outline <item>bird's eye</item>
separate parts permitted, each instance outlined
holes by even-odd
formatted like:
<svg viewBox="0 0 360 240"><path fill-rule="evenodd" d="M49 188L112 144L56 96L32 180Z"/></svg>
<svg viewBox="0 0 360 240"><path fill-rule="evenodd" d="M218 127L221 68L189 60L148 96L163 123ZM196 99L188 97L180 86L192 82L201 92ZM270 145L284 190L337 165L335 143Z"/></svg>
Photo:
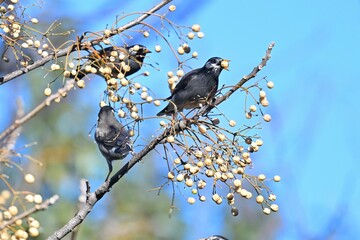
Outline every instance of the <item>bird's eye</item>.
<svg viewBox="0 0 360 240"><path fill-rule="evenodd" d="M217 62L216 59L211 59L210 63L211 62L212 63L216 63Z"/></svg>

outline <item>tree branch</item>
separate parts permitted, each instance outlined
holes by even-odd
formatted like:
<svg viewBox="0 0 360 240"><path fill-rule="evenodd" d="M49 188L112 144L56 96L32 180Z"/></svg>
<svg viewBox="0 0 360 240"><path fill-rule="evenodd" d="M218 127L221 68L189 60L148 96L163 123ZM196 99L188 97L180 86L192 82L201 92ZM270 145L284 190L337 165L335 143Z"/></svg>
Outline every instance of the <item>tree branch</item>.
<svg viewBox="0 0 360 240"><path fill-rule="evenodd" d="M56 202L59 198L59 196L57 195L53 195L53 196L42 203L38 205L36 205L32 208L27 210L20 214L12 218L11 220L3 222L2 226L1 224L0 226L0 230L2 230L8 226L14 224L17 220L22 219L38 211L45 210L50 206L56 203Z"/></svg>
<svg viewBox="0 0 360 240"><path fill-rule="evenodd" d="M91 211L94 206L112 187L115 184L136 164L142 159L163 140L170 135L178 133L196 123L199 116L203 116L213 108L227 99L236 91L243 86L246 82L255 77L258 72L265 66L270 57L270 55L275 43L271 43L268 48L265 55L259 65L255 67L251 73L245 76L231 89L222 96L217 98L213 106L207 105L202 108L197 115L189 119L184 119L177 122L174 126L170 126L164 130L164 132L155 137L145 148L138 153L117 172L109 181L105 182L94 192L90 193L90 187L88 184L87 195L87 199L84 205L73 218L69 220L65 226L53 233L48 239L54 240L61 239L82 222Z"/></svg>
<svg viewBox="0 0 360 240"><path fill-rule="evenodd" d="M36 107L31 111L24 116L20 118L18 118L5 130L0 134L0 141L5 140L5 138L15 131L15 130L21 126L26 122L32 118L39 112L47 106L48 106L52 103L51 102L58 98L61 98L65 96L64 94L67 94L74 86L75 79L71 79L66 82L66 83L64 87L59 89L58 92L51 95L44 100Z"/></svg>
<svg viewBox="0 0 360 240"><path fill-rule="evenodd" d="M70 46L50 54L46 57L36 61L32 64L26 67L21 68L0 78L0 85L1 85L14 79L28 72L38 68L44 65L49 62L55 58L63 57L69 54L74 51L79 50L75 47L79 46L81 50L88 48L88 43L84 43L80 44L76 41L75 43L70 45ZM173 0L164 0L153 7L146 12L135 19L112 31L109 35L105 37L104 35L94 39L89 43L93 44L97 44L106 38L113 36L122 32L137 25L142 21L149 17L150 15L154 13Z"/></svg>

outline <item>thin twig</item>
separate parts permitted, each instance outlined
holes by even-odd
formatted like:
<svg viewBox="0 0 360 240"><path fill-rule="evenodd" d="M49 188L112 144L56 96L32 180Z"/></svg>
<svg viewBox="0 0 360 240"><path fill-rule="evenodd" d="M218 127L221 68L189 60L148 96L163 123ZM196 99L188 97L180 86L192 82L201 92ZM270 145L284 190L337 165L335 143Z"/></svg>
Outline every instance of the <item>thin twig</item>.
<svg viewBox="0 0 360 240"><path fill-rule="evenodd" d="M97 189L93 192L90 192L90 186L88 185L86 202L76 215L68 221L66 225L52 234L48 239L54 240L57 239L62 239L66 235L75 229L75 227L82 223L82 222L91 211L94 206L112 187L115 184L136 164L141 160L152 150L167 137L180 132L194 124L196 124L199 116L203 116L209 112L214 107L218 105L225 100L232 94L246 83L250 79L256 76L256 75L266 64L270 58L270 54L275 43L271 43L268 48L265 56L257 67L254 68L252 72L241 79L236 86L231 89L222 96L217 98L214 104L211 108L204 106L199 112L199 113L192 118L179 121L170 127L166 128L163 132L156 137L143 149L138 153L133 156L131 160L124 165L109 181L105 182Z"/></svg>
<svg viewBox="0 0 360 240"><path fill-rule="evenodd" d="M69 46L49 54L47 57L41 59L36 61L32 64L10 73L0 78L0 85L10 81L28 72L38 68L55 59L61 57L66 56L72 52L79 50L76 46L80 43L76 42ZM108 35L105 38L105 35L102 35L90 41L91 45L95 45L107 38L111 37L137 25L144 20L163 7L167 4L173 0L164 0L153 7L146 12L135 19L114 30ZM80 44L80 49L86 49L89 47L89 43L85 43Z"/></svg>
<svg viewBox="0 0 360 240"><path fill-rule="evenodd" d="M0 134L0 141L3 140L26 122L30 120L32 118L43 109L51 104L51 102L58 98L62 98L67 92L74 88L74 84L75 80L71 79L66 82L65 86L61 88L55 93L51 95L41 102L39 105L29 112L24 116L20 118L15 120L9 127Z"/></svg>
<svg viewBox="0 0 360 240"><path fill-rule="evenodd" d="M11 220L3 222L2 226L1 224L0 226L0 230L2 230L8 226L14 224L17 220L22 219L36 212L40 211L45 210L50 206L56 203L59 198L59 196L57 195L53 195L52 197L46 200L42 203L38 205L36 205L32 208L27 210L20 214L12 218Z"/></svg>

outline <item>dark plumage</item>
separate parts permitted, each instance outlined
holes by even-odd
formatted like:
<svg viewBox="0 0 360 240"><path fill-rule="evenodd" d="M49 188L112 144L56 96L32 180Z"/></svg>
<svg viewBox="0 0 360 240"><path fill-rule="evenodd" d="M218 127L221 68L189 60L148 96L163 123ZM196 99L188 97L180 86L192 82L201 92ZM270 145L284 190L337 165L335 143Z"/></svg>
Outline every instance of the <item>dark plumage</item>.
<svg viewBox="0 0 360 240"><path fill-rule="evenodd" d="M218 78L223 68L221 65L222 61L228 61L218 57L211 57L202 68L195 69L185 74L176 86L172 93L170 97L167 98L169 101L168 105L161 111L156 116L167 115L171 115L184 109L188 109L195 108L199 107L199 104L204 104L213 99L218 88ZM174 103L177 107L175 109Z"/></svg>
<svg viewBox="0 0 360 240"><path fill-rule="evenodd" d="M228 238L218 235L214 235L212 236L211 236L205 239L206 240L228 240Z"/></svg>
<svg viewBox="0 0 360 240"><path fill-rule="evenodd" d="M107 176L105 182L109 177L109 176L112 171L112 160L119 160L125 158L132 149L130 137L128 131L124 129L124 127L115 117L113 108L109 106L105 106L100 109L98 116L98 120L95 135L95 141L97 142L99 150L105 158L108 164L109 172Z"/></svg>
<svg viewBox="0 0 360 240"><path fill-rule="evenodd" d="M78 68L78 74L76 77L81 80L86 74L84 67L87 65L94 67L98 70L96 74L107 77L112 77L116 78L120 72L126 77L135 73L141 69L144 59L147 53L152 53L145 46L138 44L137 45L127 46L121 47L113 46L102 49L96 52L92 53L86 58L90 59L84 64ZM108 66L111 68L111 73L104 74L99 71L101 67L105 67ZM110 60L111 56L115 60L113 61Z"/></svg>

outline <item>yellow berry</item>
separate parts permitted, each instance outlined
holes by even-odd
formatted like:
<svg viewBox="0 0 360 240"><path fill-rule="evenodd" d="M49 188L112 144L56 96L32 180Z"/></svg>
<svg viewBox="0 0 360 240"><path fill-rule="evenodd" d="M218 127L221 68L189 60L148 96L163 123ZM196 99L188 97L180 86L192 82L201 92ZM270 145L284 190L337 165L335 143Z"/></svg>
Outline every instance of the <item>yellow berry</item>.
<svg viewBox="0 0 360 240"><path fill-rule="evenodd" d="M161 104L162 103L158 100L155 100L154 103L155 106L160 106Z"/></svg>
<svg viewBox="0 0 360 240"><path fill-rule="evenodd" d="M260 204L264 201L264 197L262 195L258 195L256 198L256 202Z"/></svg>
<svg viewBox="0 0 360 240"><path fill-rule="evenodd" d="M276 204L272 204L271 203L270 208L273 212L277 212L279 209L278 205Z"/></svg>
<svg viewBox="0 0 360 240"><path fill-rule="evenodd" d="M149 34L150 35L148 31L144 31L143 34L143 36L147 38L148 36L149 38Z"/></svg>
<svg viewBox="0 0 360 240"><path fill-rule="evenodd" d="M276 195L274 194L269 194L269 197L268 197L270 201L275 201L276 199Z"/></svg>
<svg viewBox="0 0 360 240"><path fill-rule="evenodd" d="M200 196L199 200L200 198L200 202L201 200L202 202L206 201L206 197L204 196Z"/></svg>
<svg viewBox="0 0 360 240"><path fill-rule="evenodd" d="M226 137L224 134L217 134L217 136L218 140L223 141L227 138Z"/></svg>
<svg viewBox="0 0 360 240"><path fill-rule="evenodd" d="M207 130L206 126L202 125L198 125L198 130L203 134L204 134L208 131Z"/></svg>
<svg viewBox="0 0 360 240"><path fill-rule="evenodd" d="M274 83L271 81L270 80L267 84L267 86L270 90L271 89L274 87Z"/></svg>
<svg viewBox="0 0 360 240"><path fill-rule="evenodd" d="M262 90L259 92L260 99L261 98L265 98L266 96L266 92Z"/></svg>
<svg viewBox="0 0 360 240"><path fill-rule="evenodd" d="M175 141L175 140L174 136L168 136L167 138L167 142L172 143Z"/></svg>
<svg viewBox="0 0 360 240"><path fill-rule="evenodd" d="M14 216L18 214L18 208L17 207L13 205L14 206L10 206L9 209L8 209L11 215Z"/></svg>
<svg viewBox="0 0 360 240"><path fill-rule="evenodd" d="M180 68L177 72L177 75L178 77L182 77L184 75L184 71L181 69Z"/></svg>
<svg viewBox="0 0 360 240"><path fill-rule="evenodd" d="M34 183L35 181L35 177L31 174L26 174L24 177L25 181L28 183Z"/></svg>
<svg viewBox="0 0 360 240"><path fill-rule="evenodd" d="M281 179L282 178L278 175L275 175L273 178L275 182L279 182Z"/></svg>
<svg viewBox="0 0 360 240"><path fill-rule="evenodd" d="M41 45L40 41L36 40L34 42L34 46L37 48L41 46Z"/></svg>
<svg viewBox="0 0 360 240"><path fill-rule="evenodd" d="M269 102L266 97L265 98L261 98L260 102L262 106L266 107L269 106Z"/></svg>
<svg viewBox="0 0 360 240"><path fill-rule="evenodd" d="M161 50L161 46L160 45L156 45L155 47L155 51L158 52L162 51Z"/></svg>
<svg viewBox="0 0 360 240"><path fill-rule="evenodd" d="M192 179L188 178L187 178L185 182L185 185L189 187L192 187L194 183Z"/></svg>
<svg viewBox="0 0 360 240"><path fill-rule="evenodd" d="M32 18L31 21L33 24L37 24L38 23L38 19L34 18Z"/></svg>
<svg viewBox="0 0 360 240"><path fill-rule="evenodd" d="M30 194L28 194L25 196L25 200L30 203L32 203L34 200L34 196Z"/></svg>
<svg viewBox="0 0 360 240"><path fill-rule="evenodd" d="M257 146L262 146L263 145L263 141L261 139L257 139L255 142Z"/></svg>
<svg viewBox="0 0 360 240"><path fill-rule="evenodd" d="M269 114L265 114L263 117L263 118L266 122L270 122L271 120L271 116Z"/></svg>
<svg viewBox="0 0 360 240"><path fill-rule="evenodd" d="M214 172L213 170L207 169L205 173L206 176L209 177L213 177L215 173Z"/></svg>
<svg viewBox="0 0 360 240"><path fill-rule="evenodd" d="M187 36L190 40L194 38L195 37L195 33L193 32L189 32L187 35Z"/></svg>
<svg viewBox="0 0 360 240"><path fill-rule="evenodd" d="M201 31L200 30L200 25L199 24L196 24L192 25L192 31L197 32Z"/></svg>
<svg viewBox="0 0 360 240"><path fill-rule="evenodd" d="M127 115L126 114L121 108L118 112L118 116L121 118L123 118Z"/></svg>
<svg viewBox="0 0 360 240"><path fill-rule="evenodd" d="M30 223L29 226L35 228L39 228L40 226L40 225L39 221L38 221L33 218L31 218L31 222L29 218Z"/></svg>
<svg viewBox="0 0 360 240"><path fill-rule="evenodd" d="M189 204L194 204L195 202L195 198L191 197L189 197L187 201L188 201Z"/></svg>
<svg viewBox="0 0 360 240"><path fill-rule="evenodd" d="M76 82L78 87L80 88L84 88L85 86L85 81L81 79Z"/></svg>
<svg viewBox="0 0 360 240"><path fill-rule="evenodd" d="M168 176L168 178L172 180L173 178L174 180L175 174L173 172L169 172L167 176Z"/></svg>
<svg viewBox="0 0 360 240"><path fill-rule="evenodd" d="M198 53L197 52L193 52L192 55L193 58L197 58L198 57Z"/></svg>
<svg viewBox="0 0 360 240"><path fill-rule="evenodd" d="M36 237L39 236L39 230L37 228L31 227L30 229L29 227L28 233L29 231L29 235L32 237Z"/></svg>
<svg viewBox="0 0 360 240"><path fill-rule="evenodd" d="M135 135L135 132L132 128L130 131L129 129L129 134L131 137Z"/></svg>
<svg viewBox="0 0 360 240"><path fill-rule="evenodd" d="M46 96L50 96L52 91L50 91L52 90L48 87L44 89L44 95Z"/></svg>
<svg viewBox="0 0 360 240"><path fill-rule="evenodd" d="M160 121L159 123L161 127L165 127L166 125L165 121Z"/></svg>
<svg viewBox="0 0 360 240"><path fill-rule="evenodd" d="M37 194L35 195L34 196L34 201L37 205L38 204L42 203L43 200L41 195Z"/></svg>
<svg viewBox="0 0 360 240"><path fill-rule="evenodd" d="M259 174L258 177L259 180L262 181L266 179L266 178L265 174Z"/></svg>
<svg viewBox="0 0 360 240"><path fill-rule="evenodd" d="M179 183L180 182L184 180L184 175L180 173L180 174L177 175L176 179Z"/></svg>
<svg viewBox="0 0 360 240"><path fill-rule="evenodd" d="M104 35L106 36L110 36L111 32L111 30L107 29L104 30Z"/></svg>
<svg viewBox="0 0 360 240"><path fill-rule="evenodd" d="M17 229L19 230L16 230L15 234L16 238L14 239L27 239L28 237L28 233L21 229Z"/></svg>
<svg viewBox="0 0 360 240"><path fill-rule="evenodd" d="M25 42L21 44L21 47L24 48L28 48L30 46Z"/></svg>
<svg viewBox="0 0 360 240"><path fill-rule="evenodd" d="M106 106L107 105L104 101L100 101L99 106L102 107Z"/></svg>
<svg viewBox="0 0 360 240"><path fill-rule="evenodd" d="M234 120L230 120L229 123L230 126L233 127L237 124L236 123Z"/></svg>
<svg viewBox="0 0 360 240"><path fill-rule="evenodd" d="M264 214L269 215L271 212L272 211L268 208L264 208L263 211Z"/></svg>
<svg viewBox="0 0 360 240"><path fill-rule="evenodd" d="M148 93L146 92L142 92L141 94L141 98L144 100L146 100L147 96L148 98Z"/></svg>
<svg viewBox="0 0 360 240"><path fill-rule="evenodd" d="M173 12L174 11L176 10L176 6L174 5L170 5L169 7L169 11Z"/></svg>
<svg viewBox="0 0 360 240"><path fill-rule="evenodd" d="M175 164L180 164L181 163L181 159L179 158L175 158L174 161Z"/></svg>
<svg viewBox="0 0 360 240"><path fill-rule="evenodd" d="M251 112L255 112L257 109L258 108L254 105L251 105L249 108L249 109Z"/></svg>
<svg viewBox="0 0 360 240"><path fill-rule="evenodd" d="M153 97L152 96L148 96L146 99L147 102L149 103L153 101Z"/></svg>
<svg viewBox="0 0 360 240"><path fill-rule="evenodd" d="M15 221L15 223L17 226L21 226L22 224L22 219L19 219Z"/></svg>
<svg viewBox="0 0 360 240"><path fill-rule="evenodd" d="M204 164L207 166L211 166L212 164L212 160L210 158L206 158L204 161Z"/></svg>
<svg viewBox="0 0 360 240"><path fill-rule="evenodd" d="M218 194L214 194L212 197L213 201L217 202L217 200L218 202L220 198L221 200L221 198Z"/></svg>
<svg viewBox="0 0 360 240"><path fill-rule="evenodd" d="M203 38L204 37L204 33L202 32L198 32L197 34L198 38Z"/></svg>
<svg viewBox="0 0 360 240"><path fill-rule="evenodd" d="M168 78L170 78L174 76L174 73L172 71L168 71L167 74Z"/></svg>
<svg viewBox="0 0 360 240"><path fill-rule="evenodd" d="M180 47L179 46L177 50L180 55L183 55L185 52L184 48L181 46Z"/></svg>
<svg viewBox="0 0 360 240"><path fill-rule="evenodd" d="M131 112L130 116L134 119L138 119L139 117L137 113L135 112Z"/></svg>
<svg viewBox="0 0 360 240"><path fill-rule="evenodd" d="M228 60L225 60L221 61L221 67L224 69L228 69L229 65L229 61Z"/></svg>

